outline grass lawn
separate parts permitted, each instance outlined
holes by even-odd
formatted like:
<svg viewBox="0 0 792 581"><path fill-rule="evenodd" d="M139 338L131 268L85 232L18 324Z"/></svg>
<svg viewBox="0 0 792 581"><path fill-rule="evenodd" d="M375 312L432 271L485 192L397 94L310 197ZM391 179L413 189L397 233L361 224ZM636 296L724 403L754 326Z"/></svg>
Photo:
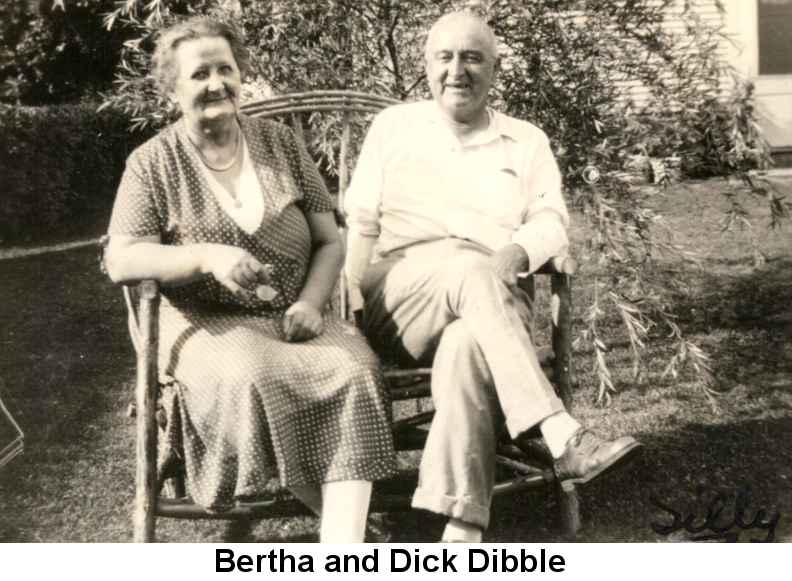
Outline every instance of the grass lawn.
<svg viewBox="0 0 792 581"><path fill-rule="evenodd" d="M717 224L728 203L719 194L730 187L720 180L647 190L649 201L678 232L678 241L698 253L706 268L702 271L689 264L667 264L668 274L689 285L691 294L678 299L679 324L685 333L712 357L720 393L717 413L697 388L688 369L676 379L660 377L671 350L661 329L655 332L646 357L649 373L644 383L632 384L627 340L615 324L607 337L613 346L608 358L619 391L608 406L595 406L597 381L587 373L592 361L585 353L576 358L581 387L576 394L574 413L601 435L632 434L646 446L643 455L625 470L580 488L583 529L578 541L671 542L683 535L678 532L666 537L652 531L651 522L670 525L673 517L650 502L652 491L668 489L659 499L685 516L691 511L700 526L716 493L725 497L721 526L731 522L737 495L750 487L751 495L743 520L749 524L761 508L766 521L779 512L775 541L792 541L792 270L792 227L772 231L764 227L765 218L757 218L755 233L768 261L754 269L748 231L720 235ZM0 469L0 542L124 542L132 540L131 509L134 484L134 424L123 415L133 397L134 361L121 293L99 273L96 246L55 253L0 261L0 396L25 432L25 452ZM318 528L315 518L262 520L247 527L220 522L158 521L158 540L166 542L315 541ZM552 492L540 490L496 500L486 542L547 542L567 540L558 533ZM415 511L376 516L393 531L396 542L436 542L445 522L436 516ZM575 253L584 265L575 281L577 327L596 275L606 275L579 246ZM417 456L413 454L400 458L404 472L387 487L414 487ZM742 531L739 540L766 539L767 530ZM583 221L576 217L572 238L582 240ZM757 217L765 215L759 205L750 204ZM792 180L779 186L792 194Z"/></svg>

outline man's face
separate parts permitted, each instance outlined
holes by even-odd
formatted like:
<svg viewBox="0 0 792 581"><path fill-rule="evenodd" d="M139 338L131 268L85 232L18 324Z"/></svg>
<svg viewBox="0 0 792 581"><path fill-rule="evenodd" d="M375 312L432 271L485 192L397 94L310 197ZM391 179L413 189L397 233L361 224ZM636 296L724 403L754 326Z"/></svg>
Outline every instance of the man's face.
<svg viewBox="0 0 792 581"><path fill-rule="evenodd" d="M489 89L494 80L497 68L497 58L492 53L491 45L482 24L472 20L463 20L456 22L449 22L435 30L426 51L427 75L431 92L443 113L455 122L465 124L476 122L485 111Z"/></svg>

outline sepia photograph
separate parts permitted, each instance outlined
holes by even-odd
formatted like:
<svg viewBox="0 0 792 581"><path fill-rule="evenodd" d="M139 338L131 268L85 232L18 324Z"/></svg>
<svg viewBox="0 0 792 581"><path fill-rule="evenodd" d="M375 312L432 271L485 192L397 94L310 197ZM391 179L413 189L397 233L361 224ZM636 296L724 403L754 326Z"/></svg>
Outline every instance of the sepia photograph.
<svg viewBox="0 0 792 581"><path fill-rule="evenodd" d="M549 543L546 548L471 549L469 571L495 571L513 561L556 573L565 561L550 543L792 543L792 0L2 0L0 18L0 556L20 543ZM389 552L391 573L412 570L412 548ZM217 572L236 568L231 549L217 557ZM297 571L281 550L279 571ZM244 552L269 554L265 545Z"/></svg>

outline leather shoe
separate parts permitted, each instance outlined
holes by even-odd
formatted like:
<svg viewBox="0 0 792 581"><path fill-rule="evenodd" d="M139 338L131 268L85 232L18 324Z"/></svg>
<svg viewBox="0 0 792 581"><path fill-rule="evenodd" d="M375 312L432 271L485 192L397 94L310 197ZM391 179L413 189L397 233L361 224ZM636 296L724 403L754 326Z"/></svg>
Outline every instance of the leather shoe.
<svg viewBox="0 0 792 581"><path fill-rule="evenodd" d="M559 482L569 482L573 484L582 484L608 472L632 459L642 447L634 438L627 436L611 441L606 441L597 437L587 430L581 429L568 441L564 455L555 462L555 468L556 476Z"/></svg>
<svg viewBox="0 0 792 581"><path fill-rule="evenodd" d="M369 522L368 521L366 528L364 539L364 543L390 543L392 538L392 533L388 530L382 527Z"/></svg>

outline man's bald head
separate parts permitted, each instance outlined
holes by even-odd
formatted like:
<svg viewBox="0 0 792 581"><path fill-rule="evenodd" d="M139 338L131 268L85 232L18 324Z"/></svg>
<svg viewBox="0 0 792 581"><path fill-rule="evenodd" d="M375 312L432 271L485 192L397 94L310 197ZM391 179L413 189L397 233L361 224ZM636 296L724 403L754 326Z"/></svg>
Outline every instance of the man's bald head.
<svg viewBox="0 0 792 581"><path fill-rule="evenodd" d="M445 15L438 19L429 31L425 48L425 56L429 55L437 34L445 28L472 27L482 34L486 40L485 45L488 51L488 56L494 60L498 60L498 44L494 33L490 27L473 14L466 12L453 12Z"/></svg>
<svg viewBox="0 0 792 581"><path fill-rule="evenodd" d="M489 90L495 79L499 66L496 40L492 31L487 25L470 13L453 13L442 17L432 28L429 34L425 55L427 79L430 90L445 120L458 127L473 129L480 127L488 120L486 109Z"/></svg>

